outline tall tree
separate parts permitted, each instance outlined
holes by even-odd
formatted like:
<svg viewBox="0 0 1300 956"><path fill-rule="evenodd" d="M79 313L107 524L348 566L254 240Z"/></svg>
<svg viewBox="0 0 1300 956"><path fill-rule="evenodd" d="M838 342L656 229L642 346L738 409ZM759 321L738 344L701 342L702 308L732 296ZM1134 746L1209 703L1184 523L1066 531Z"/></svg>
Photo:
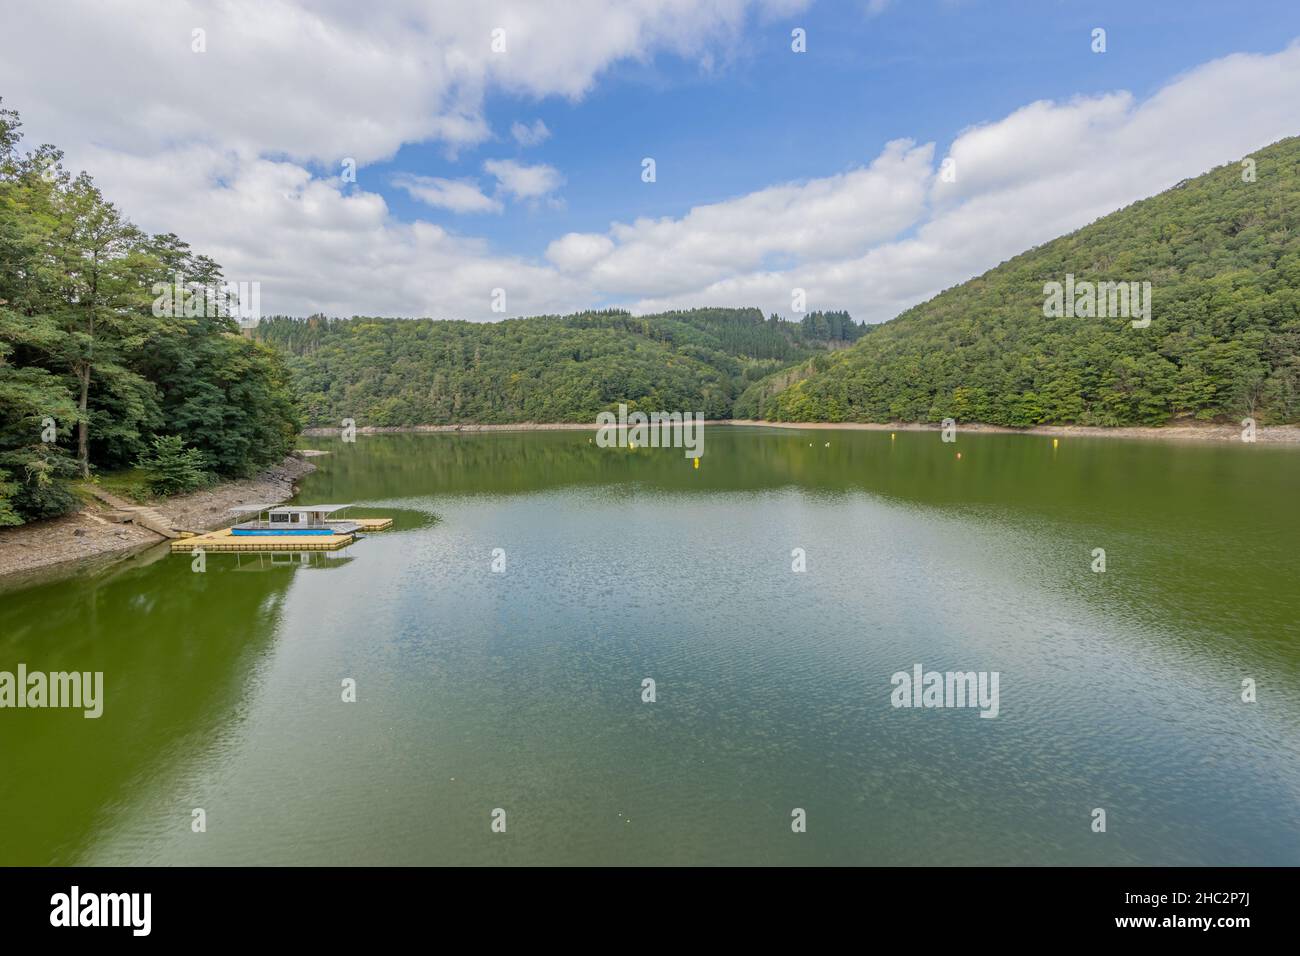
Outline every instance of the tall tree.
<svg viewBox="0 0 1300 956"><path fill-rule="evenodd" d="M90 428L89 403L92 384L97 375L112 383L119 393L148 394L147 381L124 365L130 354L163 328L167 318L152 315L151 283L161 274L161 264L149 254L144 234L124 219L84 172L60 193L60 214L56 237L64 279L59 302L51 314L65 336L55 353L75 379L79 414L77 453L83 478L90 476ZM137 408L132 413L143 419L144 415Z"/></svg>
<svg viewBox="0 0 1300 956"><path fill-rule="evenodd" d="M57 514L77 505L64 479L76 473L88 478L97 466L119 467L135 462L160 437L180 437L184 445L199 449L219 476L241 475L280 458L292 447L298 421L280 359L270 348L245 339L212 294L222 279L220 267L171 234L149 237L125 220L85 173L72 178L61 166L61 153L46 145L26 154L19 152L20 124L16 114L0 108L0 525ZM185 293L159 296L158 289L172 292L178 275Z"/></svg>
<svg viewBox="0 0 1300 956"><path fill-rule="evenodd" d="M21 124L15 112L0 109L0 525L20 523L22 519L61 513L75 502L58 479L73 472L73 462L60 447L59 438L68 436L79 418L71 394L63 378L38 363L61 339L61 333L47 311L58 286L55 192L68 179L59 166L60 154L48 146L22 156L18 151Z"/></svg>

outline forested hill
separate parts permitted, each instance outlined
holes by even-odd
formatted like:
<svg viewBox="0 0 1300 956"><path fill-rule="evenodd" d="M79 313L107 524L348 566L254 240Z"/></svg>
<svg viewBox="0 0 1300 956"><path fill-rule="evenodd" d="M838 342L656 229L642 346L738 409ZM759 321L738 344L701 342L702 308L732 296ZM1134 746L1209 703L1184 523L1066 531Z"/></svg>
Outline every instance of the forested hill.
<svg viewBox="0 0 1300 956"><path fill-rule="evenodd" d="M1290 138L1253 153L1253 182L1249 164L1231 163L1101 219L1083 229L1025 253L873 329L851 349L818 358L751 387L736 405L737 416L793 421L937 421L947 417L1010 426L1060 422L1112 426L1255 417L1262 424L1300 421L1300 138ZM1151 282L1151 322L1136 329L1126 317L1045 317L1045 282L1066 282L1067 273L1077 282Z"/></svg>
<svg viewBox="0 0 1300 956"><path fill-rule="evenodd" d="M150 489L160 494L188 490L218 479L241 477L281 460L293 446L299 426L279 354L241 336L239 325L226 309L212 307L210 293L224 283L220 266L172 234L148 235L134 226L103 196L89 175L64 169L58 149L44 145L24 152L18 114L0 107L0 527L57 515L82 507L74 479L95 480L102 473L139 467ZM187 279L177 298L158 296L180 274Z"/></svg>
<svg viewBox="0 0 1300 956"><path fill-rule="evenodd" d="M492 323L421 319L272 317L261 322L257 337L284 352L307 424L336 424L349 417L360 425L389 426L421 424L595 421L596 414L626 401L633 409L702 412L709 418L729 418L736 399L747 386L777 370L856 341L865 331L845 313L810 313L797 322L764 316L758 309L701 309L641 316L615 310L506 320Z"/></svg>

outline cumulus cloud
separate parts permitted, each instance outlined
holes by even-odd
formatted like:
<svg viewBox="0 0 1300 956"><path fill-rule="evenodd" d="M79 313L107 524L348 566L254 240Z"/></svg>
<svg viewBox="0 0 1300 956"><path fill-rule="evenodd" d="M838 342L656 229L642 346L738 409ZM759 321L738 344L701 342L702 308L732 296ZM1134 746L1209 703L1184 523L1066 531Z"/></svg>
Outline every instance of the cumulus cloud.
<svg viewBox="0 0 1300 956"><path fill-rule="evenodd" d="M546 251L546 256L557 268L566 273L580 273L590 270L592 266L606 258L615 248L614 243L609 237L598 234L569 233L549 245Z"/></svg>
<svg viewBox="0 0 1300 956"><path fill-rule="evenodd" d="M152 168L105 151L93 166L106 168L115 185L114 198L125 208L139 211L141 220L162 220L198 249L221 261L230 280L262 282L262 308L265 313L423 316L480 319L501 317L491 311L492 289L504 288L510 315L564 311L587 294L582 287L555 274L554 270L516 257L495 255L485 243L425 222L404 223L395 219L381 195L361 189L346 190L336 179L320 179L292 161L248 160L208 147L192 147L181 164ZM168 183L164 190L155 189L159 177Z"/></svg>
<svg viewBox="0 0 1300 956"><path fill-rule="evenodd" d="M550 137L550 131L541 119L537 119L530 125L526 125L517 121L511 124L511 133L513 137L521 146L530 147L541 143Z"/></svg>
<svg viewBox="0 0 1300 956"><path fill-rule="evenodd" d="M7 9L0 68L5 105L21 110L30 140L58 142L142 228L176 233L223 264L232 279L261 281L264 311L492 319L492 289L505 288L509 315L623 304L638 311L701 305L755 305L789 315L792 288L807 289L808 308L847 308L858 318L878 322L1029 247L1297 131L1293 105L1300 100L1300 45L1269 55L1231 55L1179 76L1146 100L1124 92L1034 104L958 133L943 154L929 143L893 142L852 169L829 170L673 215L611 223L606 230L560 233L537 258L500 255L484 241L424 222L401 222L367 180L364 166L413 141L462 146L490 138L481 105L492 88L535 96L582 96L612 61L667 50L701 58L745 21L744 0L652 0L620 5L579 0L552 5L445 1L437 5L397 0L382 13L342 0L302 5L283 0L230 0L218 7L187 1L64 2ZM506 199L545 203L564 181L554 167L489 159L495 196L471 181L409 176L395 183L417 199L454 212L497 211ZM337 162L353 156L362 168L355 185L339 181ZM191 30L207 28L207 53L190 53ZM505 28L508 52L491 54L490 31ZM66 83L45 82L52 56L67 73ZM798 9L799 0L761 4L765 12ZM953 159L955 182L938 175L943 158Z"/></svg>
<svg viewBox="0 0 1300 956"><path fill-rule="evenodd" d="M1028 105L1004 118L961 132L947 153L955 162L956 182L944 183L936 164L926 216L909 234L875 245L858 257L807 256L795 266L778 270L734 270L687 290L645 294L629 302L636 311L703 305L751 303L789 314L792 287L806 289L808 308L847 308L858 319L880 322L1033 246L1079 228L1108 213L1299 131L1291 104L1300 101L1300 43L1272 55L1237 54L1213 61L1178 77L1144 102L1125 92ZM601 260L587 267L599 273Z"/></svg>
<svg viewBox="0 0 1300 956"><path fill-rule="evenodd" d="M397 174L390 179L393 185L404 190L414 198L428 205L460 213L501 212L504 207L500 201L483 193L474 180L454 180L410 174Z"/></svg>
<svg viewBox="0 0 1300 956"><path fill-rule="evenodd" d="M603 0L386 0L382 7L350 0L224 0L219 4L198 0L61 0L57 3L5 4L0 87L47 140L65 145L85 141L147 156L178 143L197 143L330 164L350 156L362 164L390 157L404 143L440 140L454 146L479 143L491 135L481 113L486 92L493 87L533 97L581 97L611 63L664 51L706 61L712 48L734 38L750 12L798 8L786 0L645 0L617 5ZM493 52L493 30L503 30L504 52ZM59 82L49 82L50 60L59 62ZM204 52L195 52L195 30L202 30Z"/></svg>
<svg viewBox="0 0 1300 956"><path fill-rule="evenodd" d="M717 277L763 268L775 261L788 262L854 253L893 236L914 223L923 211L932 174L932 146L918 147L908 141L894 141L866 168L805 182L774 186L728 201L696 207L682 218L642 219L629 224L615 224L606 237L608 253L598 258L587 258L584 268L591 285L609 294L686 293L706 286ZM585 257L572 255L575 249L594 250L596 236L586 236L582 247L572 234L553 244L546 253L552 262L570 270Z"/></svg>
<svg viewBox="0 0 1300 956"><path fill-rule="evenodd" d="M484 169L497 179L500 190L518 199L535 199L543 197L553 192L563 184L563 178L555 168L545 164L525 165L512 160L489 160L484 163Z"/></svg>

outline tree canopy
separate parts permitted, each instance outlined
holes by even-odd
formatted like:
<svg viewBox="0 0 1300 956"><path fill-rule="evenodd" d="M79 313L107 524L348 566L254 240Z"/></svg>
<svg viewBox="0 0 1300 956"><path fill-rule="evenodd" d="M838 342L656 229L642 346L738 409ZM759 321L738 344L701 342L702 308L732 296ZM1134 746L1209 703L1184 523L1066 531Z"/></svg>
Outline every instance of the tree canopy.
<svg viewBox="0 0 1300 956"><path fill-rule="evenodd" d="M1029 251L870 330L853 348L809 361L751 386L737 403L737 416L790 421L938 421L944 418L1019 427L1050 423L1119 426L1254 418L1262 424L1300 421L1300 138L1289 138L1252 154L1253 163L1226 165L1105 217L1080 230ZM1150 282L1151 324L1136 329L1126 317L1045 317L1045 283L1064 281L1071 274L1076 280Z"/></svg>
<svg viewBox="0 0 1300 956"><path fill-rule="evenodd" d="M863 330L844 313L811 313L798 323L764 315L757 309L701 309L640 316L612 310L481 323L424 319L276 317L260 323L258 337L284 351L307 423L338 425L344 418L375 427L426 424L594 421L597 413L625 402L634 409L702 412L709 418L729 418L735 398L751 382L809 356L851 343Z"/></svg>
<svg viewBox="0 0 1300 956"><path fill-rule="evenodd" d="M73 476L90 477L96 469L128 466L155 447L155 439L175 435L194 450L217 476L241 476L284 456L291 447L299 426L280 357L274 350L243 337L234 318L204 309L156 309L155 289L182 276L192 298L221 282L221 269L173 235L147 235L125 219L84 173L74 176L62 167L60 152L47 145L22 154L18 114L0 108L0 525L59 514L78 504L64 480Z"/></svg>

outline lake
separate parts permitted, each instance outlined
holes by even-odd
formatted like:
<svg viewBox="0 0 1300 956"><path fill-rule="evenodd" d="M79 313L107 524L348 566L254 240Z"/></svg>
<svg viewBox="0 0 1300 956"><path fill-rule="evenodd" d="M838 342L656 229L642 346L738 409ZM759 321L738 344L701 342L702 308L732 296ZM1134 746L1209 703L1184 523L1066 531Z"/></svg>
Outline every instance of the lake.
<svg viewBox="0 0 1300 956"><path fill-rule="evenodd" d="M979 434L944 443L937 433L708 427L699 469L677 449L599 449L590 431L384 435L308 441L329 452L302 485L301 502L357 502L356 515L392 515L396 525L338 552L291 557L209 554L203 573L164 546L98 570L0 590L0 670L103 671L104 712L97 720L69 710L0 709L0 864L1300 864L1300 448L1247 445ZM998 707L895 707L895 675L914 670L998 674Z"/></svg>

